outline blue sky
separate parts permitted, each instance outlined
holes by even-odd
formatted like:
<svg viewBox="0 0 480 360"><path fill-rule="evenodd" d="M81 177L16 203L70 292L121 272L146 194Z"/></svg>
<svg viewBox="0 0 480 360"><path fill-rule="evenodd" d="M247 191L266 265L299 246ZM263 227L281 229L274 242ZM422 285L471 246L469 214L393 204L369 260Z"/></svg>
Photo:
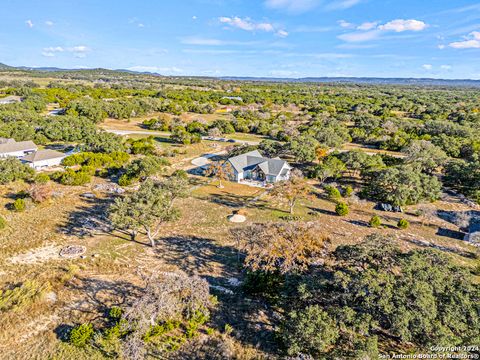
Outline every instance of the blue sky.
<svg viewBox="0 0 480 360"><path fill-rule="evenodd" d="M157 0L2 0L0 16L0 61L10 65L51 66L67 68L96 67L157 72L168 75L300 77L331 76L471 78L480 80L480 2L461 0L254 0Z"/></svg>

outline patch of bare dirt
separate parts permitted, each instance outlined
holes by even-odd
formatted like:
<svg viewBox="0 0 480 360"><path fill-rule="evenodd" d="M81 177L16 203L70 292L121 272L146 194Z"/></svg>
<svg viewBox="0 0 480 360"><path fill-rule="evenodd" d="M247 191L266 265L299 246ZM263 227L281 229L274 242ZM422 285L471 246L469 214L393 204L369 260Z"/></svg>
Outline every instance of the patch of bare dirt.
<svg viewBox="0 0 480 360"><path fill-rule="evenodd" d="M33 249L27 252L19 254L9 258L8 261L14 264L35 264L52 260L60 260L61 258L60 256L61 246L48 245L40 248Z"/></svg>

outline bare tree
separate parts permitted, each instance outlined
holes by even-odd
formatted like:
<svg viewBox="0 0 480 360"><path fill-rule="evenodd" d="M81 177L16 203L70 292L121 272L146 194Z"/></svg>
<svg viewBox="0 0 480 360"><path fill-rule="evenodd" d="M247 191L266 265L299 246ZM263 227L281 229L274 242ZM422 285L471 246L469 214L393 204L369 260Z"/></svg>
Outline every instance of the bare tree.
<svg viewBox="0 0 480 360"><path fill-rule="evenodd" d="M145 285L142 293L126 311L122 317L122 330L129 334L125 340L122 348L124 357L134 360L144 359L147 352L146 346L143 339L151 327L161 322L171 320L190 320L195 313L202 312L205 316L209 315L210 300L209 287L207 281L197 276L190 277L181 271L177 273L157 273L145 279Z"/></svg>

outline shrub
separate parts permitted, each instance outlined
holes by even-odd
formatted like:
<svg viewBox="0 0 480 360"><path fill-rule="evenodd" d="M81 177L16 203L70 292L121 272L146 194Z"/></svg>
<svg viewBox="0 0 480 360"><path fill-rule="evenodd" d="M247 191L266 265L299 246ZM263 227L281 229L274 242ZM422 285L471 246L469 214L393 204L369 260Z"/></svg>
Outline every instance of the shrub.
<svg viewBox="0 0 480 360"><path fill-rule="evenodd" d="M46 184L50 181L50 177L46 174L42 173L38 173L34 178L34 183L39 184Z"/></svg>
<svg viewBox="0 0 480 360"><path fill-rule="evenodd" d="M0 217L0 230L2 230L6 228L7 224L6 220L1 216Z"/></svg>
<svg viewBox="0 0 480 360"><path fill-rule="evenodd" d="M336 200L341 198L341 194L339 190L335 187L331 186L327 186L325 187L325 191L327 194L328 198L332 200Z"/></svg>
<svg viewBox="0 0 480 360"><path fill-rule="evenodd" d="M71 331L69 337L69 342L73 345L77 346L78 347L85 347L87 344L89 340L91 340L94 334L93 325L88 323L87 323L74 327Z"/></svg>
<svg viewBox="0 0 480 360"><path fill-rule="evenodd" d="M16 199L13 204L13 207L14 211L19 212L23 212L26 208L26 204L24 199L20 198L21 199Z"/></svg>
<svg viewBox="0 0 480 360"><path fill-rule="evenodd" d="M50 187L46 185L45 185L33 184L28 191L28 196L36 203L41 203L45 201L50 199L52 195L52 191Z"/></svg>
<svg viewBox="0 0 480 360"><path fill-rule="evenodd" d="M119 307L115 306L111 308L108 315L110 319L115 320L119 320L121 317L123 313L122 309Z"/></svg>
<svg viewBox="0 0 480 360"><path fill-rule="evenodd" d="M121 186L127 186L131 185L134 181L134 179L129 177L127 174L124 174L119 178L118 183Z"/></svg>
<svg viewBox="0 0 480 360"><path fill-rule="evenodd" d="M60 175L58 179L60 183L64 185L79 186L84 185L90 182L91 180L91 175L83 171L80 171L76 172L72 169L68 169Z"/></svg>
<svg viewBox="0 0 480 360"><path fill-rule="evenodd" d="M350 197L353 193L353 188L350 186L346 186L344 189L344 196L346 197Z"/></svg>
<svg viewBox="0 0 480 360"><path fill-rule="evenodd" d="M369 224L370 226L374 228L377 228L381 226L381 220L379 216L375 215L370 219Z"/></svg>
<svg viewBox="0 0 480 360"><path fill-rule="evenodd" d="M335 212L340 216L344 216L348 215L349 211L348 205L344 203L339 203L336 205Z"/></svg>
<svg viewBox="0 0 480 360"><path fill-rule="evenodd" d="M267 272L257 271L253 272L249 271L246 275L245 280L242 286L243 291L251 295L259 295L271 301L273 301L281 295L279 293L283 286L284 278L282 275L276 272Z"/></svg>
<svg viewBox="0 0 480 360"><path fill-rule="evenodd" d="M172 176L184 179L188 179L188 173L184 170L178 169L180 170L175 170L172 174Z"/></svg>
<svg viewBox="0 0 480 360"><path fill-rule="evenodd" d="M3 311L17 311L32 304L41 299L46 292L50 290L50 282L40 282L36 280L28 280L11 289L4 290L0 290L0 313Z"/></svg>
<svg viewBox="0 0 480 360"><path fill-rule="evenodd" d="M402 229L403 230L408 228L409 226L409 222L405 219L400 219L397 225L399 229Z"/></svg>
<svg viewBox="0 0 480 360"><path fill-rule="evenodd" d="M82 165L79 172L82 172L89 175L95 175L96 171L95 167L88 165Z"/></svg>
<svg viewBox="0 0 480 360"><path fill-rule="evenodd" d="M335 322L319 305L313 305L298 311L293 311L288 314L288 318L280 332L280 336L287 349L288 355L296 355L302 353L314 355L319 355L327 349L331 345L335 343L339 335Z"/></svg>

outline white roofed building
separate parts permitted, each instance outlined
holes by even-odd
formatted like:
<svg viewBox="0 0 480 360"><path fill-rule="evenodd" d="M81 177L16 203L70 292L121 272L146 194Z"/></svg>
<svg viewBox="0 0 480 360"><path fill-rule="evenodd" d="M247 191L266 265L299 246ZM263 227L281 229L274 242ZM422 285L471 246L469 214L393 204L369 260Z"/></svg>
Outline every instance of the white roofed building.
<svg viewBox="0 0 480 360"><path fill-rule="evenodd" d="M40 150L30 154L20 159L23 162L28 164L28 165L36 170L52 167L60 165L62 161L67 155L63 153L52 150L47 149L43 150Z"/></svg>
<svg viewBox="0 0 480 360"><path fill-rule="evenodd" d="M287 180L290 178L290 174L292 167L285 161L279 158L269 158L263 157L259 151L255 150L250 152L233 157L227 160L233 169L234 177L235 181L240 182L243 180L250 180L268 183L275 183L281 181Z"/></svg>
<svg viewBox="0 0 480 360"><path fill-rule="evenodd" d="M13 157L20 158L37 151L38 147L31 141L22 141L18 142L13 139L0 138L0 158Z"/></svg>

